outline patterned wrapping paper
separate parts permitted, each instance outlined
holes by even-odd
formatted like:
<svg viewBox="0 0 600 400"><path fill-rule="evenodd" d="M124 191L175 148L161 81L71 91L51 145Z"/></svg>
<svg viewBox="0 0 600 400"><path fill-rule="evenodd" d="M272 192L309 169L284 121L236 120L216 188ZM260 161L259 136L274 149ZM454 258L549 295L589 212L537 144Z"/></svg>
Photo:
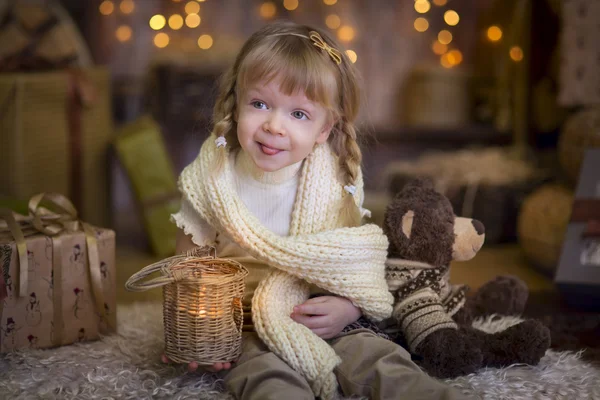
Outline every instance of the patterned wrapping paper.
<svg viewBox="0 0 600 400"><path fill-rule="evenodd" d="M0 301L0 353L23 348L46 348L99 338L99 334L113 332L116 327L116 280L115 257L115 231L94 227L90 227L96 240L98 257L96 267L99 271L105 316L102 318L96 307L90 268L88 245L85 231L62 232L55 236L36 234L25 238L28 263L26 289L23 296L19 295L19 287L20 265L16 242L5 235L0 236L0 271L6 286L6 297ZM59 298L61 303L63 331L60 339L56 336L54 303L56 299L54 276L58 267L62 272L62 289Z"/></svg>

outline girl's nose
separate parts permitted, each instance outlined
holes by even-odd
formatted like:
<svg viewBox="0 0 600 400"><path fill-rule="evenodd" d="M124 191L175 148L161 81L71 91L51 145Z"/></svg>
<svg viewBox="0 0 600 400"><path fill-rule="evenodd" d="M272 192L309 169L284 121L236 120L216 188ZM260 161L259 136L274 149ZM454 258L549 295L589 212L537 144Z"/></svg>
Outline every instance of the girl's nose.
<svg viewBox="0 0 600 400"><path fill-rule="evenodd" d="M263 129L267 132L274 135L283 136L285 135L285 128L281 116L277 115L274 111L266 120L263 125Z"/></svg>

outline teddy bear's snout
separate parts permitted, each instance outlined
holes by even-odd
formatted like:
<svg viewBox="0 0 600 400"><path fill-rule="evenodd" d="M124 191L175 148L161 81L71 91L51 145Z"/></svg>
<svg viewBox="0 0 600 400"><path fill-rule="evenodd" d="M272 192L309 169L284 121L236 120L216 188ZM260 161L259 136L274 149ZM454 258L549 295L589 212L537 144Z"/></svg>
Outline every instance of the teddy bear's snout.
<svg viewBox="0 0 600 400"><path fill-rule="evenodd" d="M482 222L468 218L456 217L455 220L454 229L455 239L453 247L453 259L459 261L471 260L481 248L485 239L485 228Z"/></svg>
<svg viewBox="0 0 600 400"><path fill-rule="evenodd" d="M473 219L471 222L476 231L478 235L483 235L485 232L485 228L483 224L483 223L478 220Z"/></svg>

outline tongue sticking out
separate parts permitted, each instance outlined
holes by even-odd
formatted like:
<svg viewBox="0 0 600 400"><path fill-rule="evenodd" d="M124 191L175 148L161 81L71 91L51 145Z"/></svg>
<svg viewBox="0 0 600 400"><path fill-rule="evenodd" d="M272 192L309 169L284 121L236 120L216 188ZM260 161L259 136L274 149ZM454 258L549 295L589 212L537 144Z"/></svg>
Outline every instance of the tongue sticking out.
<svg viewBox="0 0 600 400"><path fill-rule="evenodd" d="M280 150L268 147L263 144L260 144L261 149L263 153L269 155L273 155L277 154L282 151Z"/></svg>

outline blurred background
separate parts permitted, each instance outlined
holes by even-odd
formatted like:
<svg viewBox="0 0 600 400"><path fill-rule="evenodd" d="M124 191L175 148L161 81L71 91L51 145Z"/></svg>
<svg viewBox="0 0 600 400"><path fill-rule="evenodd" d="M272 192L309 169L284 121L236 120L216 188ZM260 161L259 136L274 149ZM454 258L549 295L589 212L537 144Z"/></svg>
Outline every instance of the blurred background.
<svg viewBox="0 0 600 400"><path fill-rule="evenodd" d="M120 281L155 260L174 253L174 227L167 218L179 207L176 178L185 165L193 161L209 132L218 76L230 65L245 39L262 25L281 18L326 29L335 35L364 78L365 102L359 121L363 142L366 201L376 223L381 223L386 205L407 180L418 175L432 178L437 188L449 197L458 215L479 219L486 225L486 245L474 260L453 266L452 281L477 287L497 275L511 273L521 277L545 300L557 294L554 282L586 150L600 146L600 30L600 0L178 0L0 0L0 197L5 204L26 213L25 203L32 194L47 191L63 193L73 201L85 221L117 231L117 271ZM600 197L599 184L586 197Z"/></svg>

